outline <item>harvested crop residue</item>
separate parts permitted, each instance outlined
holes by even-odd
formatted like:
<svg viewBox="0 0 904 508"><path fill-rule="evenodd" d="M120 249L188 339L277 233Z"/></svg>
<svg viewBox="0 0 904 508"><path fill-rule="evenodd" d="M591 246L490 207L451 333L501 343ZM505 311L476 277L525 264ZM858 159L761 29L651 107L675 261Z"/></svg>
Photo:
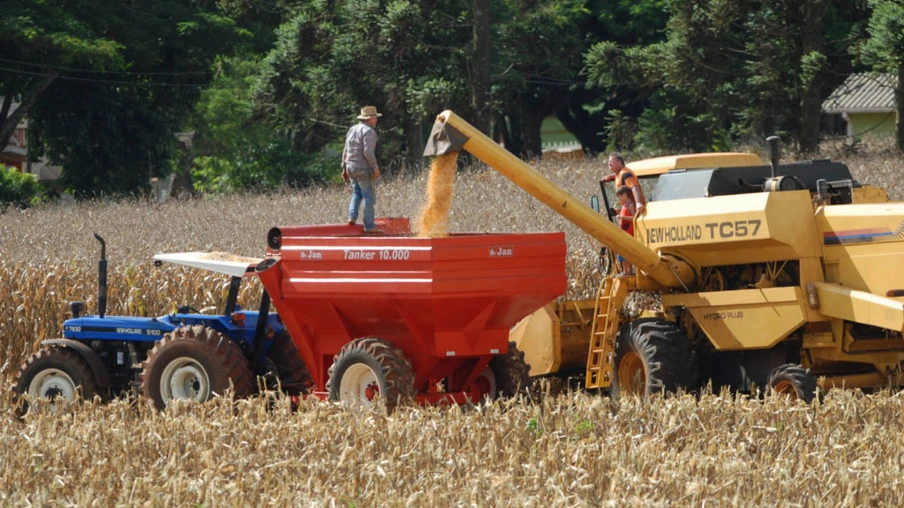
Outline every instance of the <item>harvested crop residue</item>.
<svg viewBox="0 0 904 508"><path fill-rule="evenodd" d="M241 263L257 264L262 261L262 258L257 258L245 257L229 253L216 251L216 252L203 253L199 258L214 261L223 261Z"/></svg>
<svg viewBox="0 0 904 508"><path fill-rule="evenodd" d="M448 221L454 187L454 180L457 163L458 151L438 156L432 161L427 190L428 201L420 215L416 229L418 236L427 237L443 237L448 235Z"/></svg>

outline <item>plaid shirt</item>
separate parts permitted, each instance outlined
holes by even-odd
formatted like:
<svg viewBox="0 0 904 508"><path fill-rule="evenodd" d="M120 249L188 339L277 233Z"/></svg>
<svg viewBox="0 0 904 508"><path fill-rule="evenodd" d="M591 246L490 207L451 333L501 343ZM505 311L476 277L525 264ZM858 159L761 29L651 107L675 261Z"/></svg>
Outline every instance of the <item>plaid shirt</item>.
<svg viewBox="0 0 904 508"><path fill-rule="evenodd" d="M377 139L377 134L374 128L373 128L363 121L353 126L348 130L344 149L342 155L342 169L350 171L357 169L368 169L377 170L378 167L374 152Z"/></svg>

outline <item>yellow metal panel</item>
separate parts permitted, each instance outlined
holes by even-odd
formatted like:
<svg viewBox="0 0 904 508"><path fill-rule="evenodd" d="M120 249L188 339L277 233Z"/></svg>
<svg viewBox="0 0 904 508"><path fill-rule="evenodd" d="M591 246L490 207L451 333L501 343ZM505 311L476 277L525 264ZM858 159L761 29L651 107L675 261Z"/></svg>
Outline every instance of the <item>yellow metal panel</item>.
<svg viewBox="0 0 904 508"><path fill-rule="evenodd" d="M557 303L551 302L522 320L513 327L510 333L510 340L515 342L519 349L524 352L525 360L530 366L530 376L538 376L557 372L560 366L561 358L560 321L555 311Z"/></svg>
<svg viewBox="0 0 904 508"><path fill-rule="evenodd" d="M826 283L815 283L819 299L819 310L823 315L901 332L904 331L904 303L892 299L834 284Z"/></svg>
<svg viewBox="0 0 904 508"><path fill-rule="evenodd" d="M816 214L816 222L825 245L826 281L841 283L847 287L884 296L889 289L904 289L904 236L904 203L889 202L887 203L820 207ZM830 269L830 263L836 264L837 268Z"/></svg>
<svg viewBox="0 0 904 508"><path fill-rule="evenodd" d="M830 332L820 332L818 333L805 333L803 336L803 348L805 349L814 348L837 347L837 344L834 340L834 335Z"/></svg>
<svg viewBox="0 0 904 508"><path fill-rule="evenodd" d="M810 258L803 258L799 260L800 276L799 278L802 290L806 296L808 282L823 282L825 279L823 271L823 266L820 258L816 257ZM807 322L827 321L829 318L823 315L816 310L811 308L808 304L804 306L807 316Z"/></svg>
<svg viewBox="0 0 904 508"><path fill-rule="evenodd" d="M636 220L636 236L653 249L659 249L664 253L677 249L697 266L714 266L805 257L819 257L822 253L821 238L817 233L810 196L807 191L789 191L654 202L648 204L647 212Z"/></svg>
<svg viewBox="0 0 904 508"><path fill-rule="evenodd" d="M579 370L585 368L596 304L596 299L591 300L569 301L561 302L558 306L557 313L561 321L560 327L561 359L558 371Z"/></svg>
<svg viewBox="0 0 904 508"><path fill-rule="evenodd" d="M883 203L888 202L888 197L885 189L868 185L862 185L861 187L852 189L852 200L854 204L871 203Z"/></svg>
<svg viewBox="0 0 904 508"><path fill-rule="evenodd" d="M685 306L692 315L697 324L706 334L717 350L731 350L769 348L786 337L807 320L803 305L803 293L799 287L779 287L773 288L697 293L681 295L677 294L663 295L663 307Z"/></svg>
<svg viewBox="0 0 904 508"><path fill-rule="evenodd" d="M796 302L800 300L800 290L796 287L776 287L772 288L706 292L683 294L668 294L662 296L663 306L669 307L679 305L688 308L705 307L710 308L726 306L737 306L741 305L788 302Z"/></svg>
<svg viewBox="0 0 904 508"><path fill-rule="evenodd" d="M758 155L750 153L718 152L716 153L708 153L686 154L661 157L632 162L626 165L637 177L657 176L676 169L715 168L719 167L760 166L764 164Z"/></svg>

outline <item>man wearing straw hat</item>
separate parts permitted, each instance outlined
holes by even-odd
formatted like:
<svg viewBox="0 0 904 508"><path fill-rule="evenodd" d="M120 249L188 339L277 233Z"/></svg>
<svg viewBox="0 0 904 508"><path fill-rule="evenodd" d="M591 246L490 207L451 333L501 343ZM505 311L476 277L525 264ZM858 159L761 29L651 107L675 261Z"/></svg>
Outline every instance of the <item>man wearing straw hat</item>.
<svg viewBox="0 0 904 508"><path fill-rule="evenodd" d="M374 182L381 175L375 156L375 149L377 138L375 127L379 118L383 115L378 113L375 106L364 106L358 118L360 122L349 129L347 133L345 145L342 155L342 177L344 181L352 183L353 192L349 207L348 218L348 225L353 226L357 222L359 205L363 199L364 204L363 223L365 233L376 233L374 206L376 201Z"/></svg>

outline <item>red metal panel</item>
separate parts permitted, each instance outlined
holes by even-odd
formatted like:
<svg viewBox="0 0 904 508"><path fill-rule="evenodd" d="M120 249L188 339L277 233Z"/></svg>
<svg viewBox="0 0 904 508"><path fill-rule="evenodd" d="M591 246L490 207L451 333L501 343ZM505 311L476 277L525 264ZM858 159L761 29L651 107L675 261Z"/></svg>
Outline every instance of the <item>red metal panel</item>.
<svg viewBox="0 0 904 508"><path fill-rule="evenodd" d="M461 363L478 357L506 353L510 326L563 293L566 289L564 233L500 234L456 234L442 238L423 238L407 236L313 236L324 232L341 231L349 225L280 228L281 248L270 253L279 262L259 275L311 371L318 390L324 389L328 367L341 346L354 338L372 336L388 340L400 348L411 362L420 382L426 382L428 375L423 371L438 368L451 372ZM401 231L407 233L407 219Z"/></svg>

